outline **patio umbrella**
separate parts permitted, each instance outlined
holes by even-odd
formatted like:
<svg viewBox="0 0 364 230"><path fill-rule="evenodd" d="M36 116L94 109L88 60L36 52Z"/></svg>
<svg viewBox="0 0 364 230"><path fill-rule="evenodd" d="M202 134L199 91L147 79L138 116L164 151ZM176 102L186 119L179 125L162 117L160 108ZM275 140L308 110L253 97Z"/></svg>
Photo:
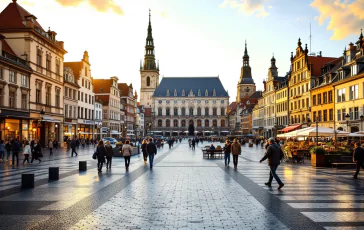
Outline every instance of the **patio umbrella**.
<svg viewBox="0 0 364 230"><path fill-rule="evenodd" d="M330 128L322 127L311 127L308 129L298 133L299 136L308 136L313 137L317 136L322 137L332 137L336 135L346 136L350 134L350 133L342 131L336 130Z"/></svg>

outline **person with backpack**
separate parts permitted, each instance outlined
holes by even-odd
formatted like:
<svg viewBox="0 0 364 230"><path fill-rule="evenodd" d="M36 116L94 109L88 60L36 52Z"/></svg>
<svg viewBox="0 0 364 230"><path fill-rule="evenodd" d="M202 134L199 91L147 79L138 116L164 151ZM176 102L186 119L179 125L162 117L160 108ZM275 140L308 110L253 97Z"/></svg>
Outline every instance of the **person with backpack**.
<svg viewBox="0 0 364 230"><path fill-rule="evenodd" d="M5 145L3 140L1 140L0 143L0 158L2 162L5 162Z"/></svg>
<svg viewBox="0 0 364 230"><path fill-rule="evenodd" d="M9 159L9 158L11 151L11 145L12 139L8 140L5 146L6 151L7 155L6 161L10 160Z"/></svg>
<svg viewBox="0 0 364 230"><path fill-rule="evenodd" d="M195 139L192 139L191 143L192 149L192 150L196 150L195 149L196 142Z"/></svg>
<svg viewBox="0 0 364 230"><path fill-rule="evenodd" d="M102 167L105 162L105 157L107 154L106 149L104 145L104 142L101 140L100 140L96 150L97 154L98 164L97 163L98 172L102 172Z"/></svg>
<svg viewBox="0 0 364 230"><path fill-rule="evenodd" d="M260 163L265 160L268 159L268 164L270 168L270 173L268 182L264 184L270 187L273 179L273 176L279 185L278 190L280 190L284 185L284 184L280 179L276 173L276 171L280 162L284 155L282 149L275 143L275 139L270 137L269 141L269 145L266 152L265 156L260 160Z"/></svg>
<svg viewBox="0 0 364 230"><path fill-rule="evenodd" d="M127 172L129 170L130 160L130 159L133 149L130 144L130 142L131 141L127 140L126 141L122 148L122 152L125 162L125 166Z"/></svg>
<svg viewBox="0 0 364 230"><path fill-rule="evenodd" d="M59 144L57 140L55 139L53 142L53 147L55 150L57 154L58 144Z"/></svg>

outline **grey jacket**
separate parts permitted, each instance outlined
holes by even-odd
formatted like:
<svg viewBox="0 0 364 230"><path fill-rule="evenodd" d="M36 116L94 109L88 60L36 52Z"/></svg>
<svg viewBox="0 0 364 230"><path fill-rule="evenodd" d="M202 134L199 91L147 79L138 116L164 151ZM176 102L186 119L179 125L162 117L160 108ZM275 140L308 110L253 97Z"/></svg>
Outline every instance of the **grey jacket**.
<svg viewBox="0 0 364 230"><path fill-rule="evenodd" d="M279 146L275 143L272 144L268 146L265 156L260 160L263 161L267 159L268 159L268 165L279 165L280 163L280 161L283 157L283 152Z"/></svg>

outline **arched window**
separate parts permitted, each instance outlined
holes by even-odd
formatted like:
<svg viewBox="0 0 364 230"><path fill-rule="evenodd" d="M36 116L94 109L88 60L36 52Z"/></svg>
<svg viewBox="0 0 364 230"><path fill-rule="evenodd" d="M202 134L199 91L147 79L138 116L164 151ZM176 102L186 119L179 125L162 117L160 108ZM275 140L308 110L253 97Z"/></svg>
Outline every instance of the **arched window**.
<svg viewBox="0 0 364 230"><path fill-rule="evenodd" d="M178 127L178 120L174 120L173 123L173 127Z"/></svg>
<svg viewBox="0 0 364 230"><path fill-rule="evenodd" d="M217 127L217 120L213 120L213 127Z"/></svg>
<svg viewBox="0 0 364 230"><path fill-rule="evenodd" d="M166 116L170 116L170 108L168 106L166 109Z"/></svg>
<svg viewBox="0 0 364 230"><path fill-rule="evenodd" d="M224 107L221 108L221 116L225 116L225 108ZM245 106L244 106L245 107ZM245 108L244 108L245 109Z"/></svg>
<svg viewBox="0 0 364 230"><path fill-rule="evenodd" d="M191 108L193 107L189 108L189 115L192 116L193 116L193 108Z"/></svg>
<svg viewBox="0 0 364 230"><path fill-rule="evenodd" d="M181 124L182 127L186 127L186 122L187 121L183 120L182 119Z"/></svg>
<svg viewBox="0 0 364 230"><path fill-rule="evenodd" d="M166 127L170 127L170 120L168 118L166 121Z"/></svg>
<svg viewBox="0 0 364 230"><path fill-rule="evenodd" d="M197 127L201 127L201 120L197 120Z"/></svg>
<svg viewBox="0 0 364 230"><path fill-rule="evenodd" d="M209 108L207 106L205 109L205 116L209 116Z"/></svg>
<svg viewBox="0 0 364 230"><path fill-rule="evenodd" d="M213 108L213 116L217 116L217 108Z"/></svg>
<svg viewBox="0 0 364 230"><path fill-rule="evenodd" d="M175 107L174 110L174 116L178 116L178 108Z"/></svg>
<svg viewBox="0 0 364 230"><path fill-rule="evenodd" d="M206 119L205 122L205 127L209 127L209 120Z"/></svg>
<svg viewBox="0 0 364 230"><path fill-rule="evenodd" d="M150 77L148 76L146 80L147 87L148 86L150 86Z"/></svg>
<svg viewBox="0 0 364 230"><path fill-rule="evenodd" d="M162 120L158 120L158 127L162 127Z"/></svg>
<svg viewBox="0 0 364 230"><path fill-rule="evenodd" d="M197 109L197 115L200 116L201 116L201 108L199 106Z"/></svg>
<svg viewBox="0 0 364 230"><path fill-rule="evenodd" d="M158 116L162 116L162 108L158 108Z"/></svg>
<svg viewBox="0 0 364 230"><path fill-rule="evenodd" d="M183 117L184 116L186 115L186 111L185 107L182 107L181 112Z"/></svg>
<svg viewBox="0 0 364 230"><path fill-rule="evenodd" d="M221 120L221 127L225 127L225 120Z"/></svg>

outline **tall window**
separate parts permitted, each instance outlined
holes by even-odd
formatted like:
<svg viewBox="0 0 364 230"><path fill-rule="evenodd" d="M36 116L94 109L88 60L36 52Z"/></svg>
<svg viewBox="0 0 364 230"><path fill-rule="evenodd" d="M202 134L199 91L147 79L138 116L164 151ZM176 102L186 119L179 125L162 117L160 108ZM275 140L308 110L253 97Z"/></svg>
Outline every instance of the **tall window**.
<svg viewBox="0 0 364 230"><path fill-rule="evenodd" d="M197 120L197 127L201 127L201 120Z"/></svg>
<svg viewBox="0 0 364 230"><path fill-rule="evenodd" d="M313 95L313 105L316 106L316 95Z"/></svg>
<svg viewBox="0 0 364 230"><path fill-rule="evenodd" d="M213 116L217 116L217 108L213 108Z"/></svg>
<svg viewBox="0 0 364 230"><path fill-rule="evenodd" d="M337 90L337 102L344 102L345 100L345 91L346 91L344 87L343 89L341 89Z"/></svg>
<svg viewBox="0 0 364 230"><path fill-rule="evenodd" d="M349 89L349 100L359 99L358 98L358 85L353 85L355 86L350 86Z"/></svg>
<svg viewBox="0 0 364 230"><path fill-rule="evenodd" d="M15 76L15 72L10 70L9 73L9 81L13 83L17 82L16 81Z"/></svg>
<svg viewBox="0 0 364 230"><path fill-rule="evenodd" d="M27 105L28 101L28 97L27 93L22 93L21 98L21 108L25 110L26 110L28 106Z"/></svg>
<svg viewBox="0 0 364 230"><path fill-rule="evenodd" d="M174 116L178 116L178 108L175 107L174 110Z"/></svg>
<svg viewBox="0 0 364 230"><path fill-rule="evenodd" d="M189 115L192 116L193 116L193 108L189 108Z"/></svg>
<svg viewBox="0 0 364 230"><path fill-rule="evenodd" d="M354 109L353 108L349 108L350 121L351 120L353 120L354 116Z"/></svg>
<svg viewBox="0 0 364 230"><path fill-rule="evenodd" d="M329 91L328 94L328 102L331 103L333 101L332 92L333 91Z"/></svg>
<svg viewBox="0 0 364 230"><path fill-rule="evenodd" d="M0 67L0 79L4 79L3 73L4 71L2 70L4 69Z"/></svg>
<svg viewBox="0 0 364 230"><path fill-rule="evenodd" d="M14 108L16 108L16 90L14 89L10 89L9 96L9 107Z"/></svg>
<svg viewBox="0 0 364 230"><path fill-rule="evenodd" d="M158 127L162 127L162 120L158 120Z"/></svg>
<svg viewBox="0 0 364 230"><path fill-rule="evenodd" d="M37 82L36 85L36 103L38 104L42 103L41 98L41 90L42 86L40 82Z"/></svg>
<svg viewBox="0 0 364 230"><path fill-rule="evenodd" d="M162 116L162 108L158 108L158 116Z"/></svg>
<svg viewBox="0 0 364 230"><path fill-rule="evenodd" d="M68 112L68 106L66 103L64 106L65 110L64 108L64 115L67 119L69 117Z"/></svg>
<svg viewBox="0 0 364 230"><path fill-rule="evenodd" d="M323 110L323 121L327 121L327 110Z"/></svg>
<svg viewBox="0 0 364 230"><path fill-rule="evenodd" d="M174 120L173 123L173 127L178 127L178 120Z"/></svg>
<svg viewBox="0 0 364 230"><path fill-rule="evenodd" d="M37 64L40 68L42 65L42 52L39 48L37 51Z"/></svg>
<svg viewBox="0 0 364 230"><path fill-rule="evenodd" d="M221 109L221 116L225 116L225 108L223 106Z"/></svg>
<svg viewBox="0 0 364 230"><path fill-rule="evenodd" d="M197 115L200 116L201 116L201 108L199 106L197 109Z"/></svg>
<svg viewBox="0 0 364 230"><path fill-rule="evenodd" d="M170 120L168 118L166 121L166 127L170 127Z"/></svg>
<svg viewBox="0 0 364 230"><path fill-rule="evenodd" d="M47 54L46 57L46 66L47 74L48 76L48 71L51 71L51 58L50 54Z"/></svg>
<svg viewBox="0 0 364 230"><path fill-rule="evenodd" d="M186 122L187 121L183 120L182 119L181 124L182 127L186 127Z"/></svg>
<svg viewBox="0 0 364 230"><path fill-rule="evenodd" d="M60 88L56 88L55 95L55 105L56 107L60 107Z"/></svg>
<svg viewBox="0 0 364 230"><path fill-rule="evenodd" d="M46 89L46 105L51 105L51 91L52 87L51 86L47 86Z"/></svg>
<svg viewBox="0 0 364 230"><path fill-rule="evenodd" d="M329 112L329 120L332 121L333 121L333 109L330 109Z"/></svg>
<svg viewBox="0 0 364 230"><path fill-rule="evenodd" d="M170 116L170 108L166 108L166 115L169 116Z"/></svg>
<svg viewBox="0 0 364 230"><path fill-rule="evenodd" d="M206 119L205 122L205 127L209 127L209 120Z"/></svg>
<svg viewBox="0 0 364 230"><path fill-rule="evenodd" d="M320 105L321 103L321 94L318 94L317 97L317 104Z"/></svg>
<svg viewBox="0 0 364 230"><path fill-rule="evenodd" d="M221 121L221 127L225 127L225 120L223 118Z"/></svg>
<svg viewBox="0 0 364 230"><path fill-rule="evenodd" d="M326 104L327 102L327 92L324 92L323 95L323 103Z"/></svg>
<svg viewBox="0 0 364 230"><path fill-rule="evenodd" d="M209 116L209 108L207 106L205 109L205 116Z"/></svg>
<svg viewBox="0 0 364 230"><path fill-rule="evenodd" d="M56 59L56 74L59 75L60 73L60 60L58 59Z"/></svg>
<svg viewBox="0 0 364 230"><path fill-rule="evenodd" d="M69 106L69 112L68 110L69 114L69 117L72 118L72 106Z"/></svg>
<svg viewBox="0 0 364 230"><path fill-rule="evenodd" d="M359 108L358 107L354 107L354 120L358 120L359 118Z"/></svg>
<svg viewBox="0 0 364 230"><path fill-rule="evenodd" d="M341 121L341 110L339 110L341 109L337 110L337 120L340 121Z"/></svg>
<svg viewBox="0 0 364 230"><path fill-rule="evenodd" d="M184 116L186 115L186 111L185 107L182 107L181 112L183 117Z"/></svg>
<svg viewBox="0 0 364 230"><path fill-rule="evenodd" d="M4 93L4 89L2 88L0 88L0 106L3 106L4 102L3 104L4 100L4 95L3 97Z"/></svg>
<svg viewBox="0 0 364 230"><path fill-rule="evenodd" d="M148 76L146 80L146 86L150 86L150 77Z"/></svg>

